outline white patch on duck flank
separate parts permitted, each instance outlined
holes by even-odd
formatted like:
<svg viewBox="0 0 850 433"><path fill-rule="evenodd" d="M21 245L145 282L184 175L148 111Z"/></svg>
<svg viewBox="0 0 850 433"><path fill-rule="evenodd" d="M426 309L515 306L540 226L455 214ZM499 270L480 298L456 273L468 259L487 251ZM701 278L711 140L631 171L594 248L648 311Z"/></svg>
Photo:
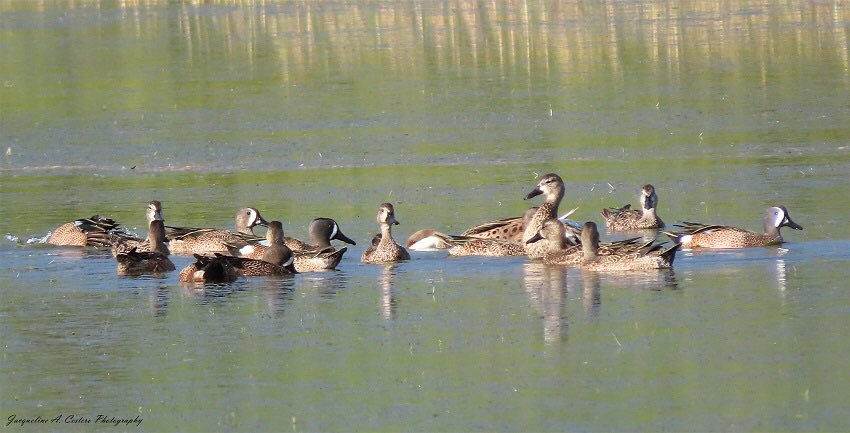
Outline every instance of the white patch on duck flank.
<svg viewBox="0 0 850 433"><path fill-rule="evenodd" d="M249 255L253 253L255 251L255 247L252 245L247 245L239 249L239 254L243 256Z"/></svg>
<svg viewBox="0 0 850 433"><path fill-rule="evenodd" d="M687 247L691 245L692 239L692 235L684 235L679 238L679 242L683 245L681 246Z"/></svg>
<svg viewBox="0 0 850 433"><path fill-rule="evenodd" d="M410 246L409 249L415 251L434 251L440 248L437 248L443 240L438 237L432 235L419 240Z"/></svg>
<svg viewBox="0 0 850 433"><path fill-rule="evenodd" d="M292 254L289 259L280 266L285 267L286 267L292 264L294 260L294 256Z"/></svg>

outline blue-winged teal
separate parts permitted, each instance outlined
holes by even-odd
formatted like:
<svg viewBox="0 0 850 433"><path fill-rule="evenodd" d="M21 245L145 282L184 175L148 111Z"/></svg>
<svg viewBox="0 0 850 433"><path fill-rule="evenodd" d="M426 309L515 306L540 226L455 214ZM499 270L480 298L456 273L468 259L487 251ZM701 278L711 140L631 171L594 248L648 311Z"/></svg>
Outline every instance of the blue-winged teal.
<svg viewBox="0 0 850 433"><path fill-rule="evenodd" d="M160 273L175 270L175 266L168 257L169 251L164 242L165 238L165 230L162 220L152 220L149 225L149 230L147 240L150 246L150 251L137 251L137 247L133 247L126 251L118 252L115 257L118 263L117 270L119 274Z"/></svg>
<svg viewBox="0 0 850 433"><path fill-rule="evenodd" d="M360 261L367 263L389 263L404 260L409 260L410 256L406 249L397 244L392 237L391 230L391 226L400 224L395 218L393 205L389 203L383 203L378 207L377 221L379 224L381 232L374 239L364 252Z"/></svg>
<svg viewBox="0 0 850 433"><path fill-rule="evenodd" d="M308 229L314 246L292 238L284 237L284 243L292 252L294 259L294 267L299 272L311 272L335 269L340 262L348 247L337 249L330 244L330 240L339 240L353 245L357 244L341 232L338 225L332 218L316 218L310 225ZM240 249L230 245L230 251L232 255L251 258L261 258L267 247L257 243L250 243Z"/></svg>
<svg viewBox="0 0 850 433"><path fill-rule="evenodd" d="M133 246L137 243L143 241L143 239L132 236L114 220L95 215L90 218L79 219L65 224L59 227L51 233L46 242L50 244L64 246L89 246L108 247L112 245L112 238L116 237L126 240L129 246ZM147 208L147 224L154 220L162 220L161 205L159 201L151 201Z"/></svg>
<svg viewBox="0 0 850 433"><path fill-rule="evenodd" d="M293 238L285 237L284 241L289 248L295 252L324 250L332 246L330 240L338 240L356 246L356 242L347 237L341 230L337 222L330 218L316 218L310 224L308 228L308 232L312 242L311 244Z"/></svg>
<svg viewBox="0 0 850 433"><path fill-rule="evenodd" d="M647 270L671 268L677 251L681 246L677 243L670 247L664 248L663 244L652 243L640 251L627 253L617 252L605 255L599 255L599 234L595 223L587 222L582 232L582 243L583 257L579 265L583 269L598 271L624 271Z"/></svg>
<svg viewBox="0 0 850 433"><path fill-rule="evenodd" d="M169 227L168 236L170 240L170 247L173 254L199 254L219 252L228 252L228 245L241 247L252 241L260 240L253 232L253 228L259 225L268 225L267 221L263 219L258 210L254 208L249 207L240 209L236 214L235 219L236 232L213 228Z"/></svg>
<svg viewBox="0 0 850 433"><path fill-rule="evenodd" d="M521 242L524 228L523 217L518 217L506 218L492 221L477 225L461 233L461 236L482 238L487 239L498 239L515 242Z"/></svg>
<svg viewBox="0 0 850 433"><path fill-rule="evenodd" d="M777 245L782 243L783 239L780 233L780 228L786 226L796 230L804 230L801 226L792 221L785 206L769 207L765 212L763 219L765 233L761 234L730 226L714 225L708 225L699 223L687 222L675 226L683 228L684 232L664 232L673 240L681 243L684 248L708 248L721 249L755 247Z"/></svg>
<svg viewBox="0 0 850 433"><path fill-rule="evenodd" d="M267 238L270 244L264 251L261 259L227 256L215 252L214 256L224 260L234 269L236 275L243 276L273 276L288 275L297 273L294 267L294 259L291 251L283 242L284 235L282 225L279 221L273 221L268 224ZM195 281L199 279L197 273L200 269L198 261L184 268L181 272L182 281Z"/></svg>
<svg viewBox="0 0 850 433"><path fill-rule="evenodd" d="M464 236L449 235L431 230L430 236L440 243L445 245L448 249L448 254L452 256L486 256L490 257L521 256L525 255L524 248L520 244L502 239L494 238L480 238Z"/></svg>
<svg viewBox="0 0 850 433"><path fill-rule="evenodd" d="M64 224L54 230L45 241L49 244L60 246L92 246L103 247L111 245L109 237L113 233L124 232L120 225L111 219L95 215L91 217L80 219Z"/></svg>
<svg viewBox="0 0 850 433"><path fill-rule="evenodd" d="M579 264L583 258L583 252L581 244L575 245L568 243L567 227L558 220L551 219L544 222L543 226L536 236L530 238L528 242L535 242L545 239L549 248L542 259L545 264L570 265L574 266ZM613 242L601 244L599 248L599 254L605 255L610 254L622 254L630 252L637 252L649 244L639 243L639 238L631 238Z"/></svg>
<svg viewBox="0 0 850 433"><path fill-rule="evenodd" d="M657 216L656 211L658 200L654 186L650 184L646 184L642 189L639 199L641 206L641 210L632 210L628 204L620 208L609 208L603 209L601 213L606 222L606 226L609 231L620 231L663 228L664 222Z"/></svg>
<svg viewBox="0 0 850 433"><path fill-rule="evenodd" d="M450 248L450 246L443 238L441 233L432 229L422 229L413 233L408 239L406 245L408 250L415 251L430 251Z"/></svg>
<svg viewBox="0 0 850 433"><path fill-rule="evenodd" d="M459 237L468 238L491 239L513 242L519 244L522 240L524 221L530 220L537 208L528 209L523 216L519 217L506 218L492 221L477 225L463 232ZM414 251L425 251L451 248L454 244L450 244L445 241L446 236L451 236L432 229L422 229L413 233L407 240L407 248Z"/></svg>
<svg viewBox="0 0 850 433"><path fill-rule="evenodd" d="M146 252L151 251L151 245L149 239L137 237L124 232L114 232L109 235L112 248L112 253L115 258L119 253L128 251L135 248L137 252ZM162 205L160 201L155 200L149 202L146 208L146 217L148 225L155 220L164 221L162 209ZM164 242L168 241L166 238Z"/></svg>
<svg viewBox="0 0 850 433"><path fill-rule="evenodd" d="M209 283L227 283L235 281L238 276L236 269L231 265L226 256L206 256L194 254L196 261L183 268L179 274L178 280L182 282Z"/></svg>
<svg viewBox="0 0 850 433"><path fill-rule="evenodd" d="M473 238L503 240L522 246L524 228L537 211L539 207L531 207L520 217L507 218L480 224L464 232L459 236ZM449 244L444 241L445 236L455 236L447 235L432 229L421 229L414 233L408 238L407 245L408 249L415 251L426 251L451 248ZM579 208L575 208L557 219L568 227L566 235L574 245L578 243L577 234L580 234L581 224L568 218L573 213Z"/></svg>
<svg viewBox="0 0 850 433"><path fill-rule="evenodd" d="M563 197L565 189L563 180L556 174L550 173L540 177L537 186L530 192L526 195L525 199L529 199L542 194L544 195L544 202L537 210L526 224L524 230L522 241L527 255L533 259L538 258L542 258L548 250L548 243L543 239L529 243L529 240L537 235L546 220L558 218L558 208Z"/></svg>

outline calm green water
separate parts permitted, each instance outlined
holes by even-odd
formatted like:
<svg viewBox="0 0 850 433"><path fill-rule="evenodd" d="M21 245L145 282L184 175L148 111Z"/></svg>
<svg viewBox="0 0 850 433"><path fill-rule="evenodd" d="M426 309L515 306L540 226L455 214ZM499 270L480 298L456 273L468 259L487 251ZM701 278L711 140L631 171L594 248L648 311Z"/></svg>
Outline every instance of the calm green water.
<svg viewBox="0 0 850 433"><path fill-rule="evenodd" d="M0 0L0 232L24 239L40 237L64 222L98 212L144 233L144 206L161 199L169 225L230 226L236 207L253 204L269 219L282 220L289 235L303 238L312 217L331 216L356 241L336 272L247 280L200 290L180 286L173 274L163 278L117 277L110 253L0 242L0 419L63 416L61 424L26 425L22 431L93 430L98 426L64 424L64 416L143 418L142 424L99 429L146 431L850 431L850 286L850 205L845 196L850 187L850 5L845 2L443 2L35 2ZM396 203L398 241L424 226L455 233L489 219L519 215L531 204L521 199L543 172L559 172L569 185L562 212L578 206L575 219L600 221L600 208L635 201L640 186L650 181L659 190L661 218L732 224L758 230L763 208L782 203L805 231L787 231L783 248L681 253L672 272L599 275L537 264L521 259L446 258L444 252L415 253L412 261L389 267L360 264L359 256L374 231L377 204Z"/></svg>

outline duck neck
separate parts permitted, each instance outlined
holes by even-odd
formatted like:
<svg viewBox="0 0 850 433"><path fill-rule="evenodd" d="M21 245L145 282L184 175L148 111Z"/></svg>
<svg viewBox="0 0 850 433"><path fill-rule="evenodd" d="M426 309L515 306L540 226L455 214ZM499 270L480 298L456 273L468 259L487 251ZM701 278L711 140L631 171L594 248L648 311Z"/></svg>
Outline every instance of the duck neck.
<svg viewBox="0 0 850 433"><path fill-rule="evenodd" d="M391 225L390 225L386 223L381 223L380 226L382 238L381 239L381 243L394 243L391 232Z"/></svg>
<svg viewBox="0 0 850 433"><path fill-rule="evenodd" d="M772 237L780 238L781 239L780 231L779 227L777 227L771 223L767 221L765 221L764 227L765 231L765 235Z"/></svg>
<svg viewBox="0 0 850 433"><path fill-rule="evenodd" d="M237 224L236 228L238 233L254 236L253 228L244 226Z"/></svg>
<svg viewBox="0 0 850 433"><path fill-rule="evenodd" d="M150 246L152 252L159 253L165 255L170 255L170 251L163 240L164 238L164 233L156 233L154 228L150 228L147 240Z"/></svg>
<svg viewBox="0 0 850 433"><path fill-rule="evenodd" d="M563 191L560 190L555 193L549 196L547 196L546 200L540 207L536 213L538 215L543 215L544 218L543 221L547 219L558 218L558 208L564 194Z"/></svg>
<svg viewBox="0 0 850 433"><path fill-rule="evenodd" d="M583 260L587 261L596 259L598 252L598 244L592 241L587 241L583 238L582 246L583 256Z"/></svg>

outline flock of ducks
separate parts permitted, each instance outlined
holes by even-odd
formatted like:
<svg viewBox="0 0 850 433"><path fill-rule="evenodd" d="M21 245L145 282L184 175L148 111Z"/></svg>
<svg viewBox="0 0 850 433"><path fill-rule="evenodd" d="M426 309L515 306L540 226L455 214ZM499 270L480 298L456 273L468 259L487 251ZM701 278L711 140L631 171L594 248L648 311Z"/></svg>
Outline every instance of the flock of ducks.
<svg viewBox="0 0 850 433"><path fill-rule="evenodd" d="M643 186L640 196L640 210L629 207L602 209L607 231L659 230L674 241L669 246L654 240L640 242L640 237L600 244L598 227L594 222L578 223L557 215L565 191L564 182L557 174L550 173L540 177L536 186L525 196L526 200L542 195L544 199L540 207L532 207L521 216L496 220L477 225L458 235L451 235L428 229L418 230L407 240L407 250L393 239L391 226L399 224L392 203L383 203L378 207L377 220L380 230L360 257L363 263L389 263L411 259L408 250L448 249L449 256L527 256L547 264L572 266L595 271L626 271L670 268L680 247L717 249L767 246L783 243L779 228L787 226L802 231L783 206L769 207L764 214L764 233L757 233L734 227L686 222L676 225L680 230L675 232L661 230L666 226L656 213L658 198L652 185ZM310 242L285 237L281 221L265 221L256 208L249 207L238 210L235 219L235 231L213 228L165 226L161 202L152 200L147 206L148 234L144 239L133 236L112 219L97 216L73 221L60 226L47 237L47 244L60 245L110 247L121 274L162 273L176 270L169 254L193 255L196 260L178 273L180 282L230 282L240 277L279 275L336 269L348 247L334 247L330 241L337 240L353 246L357 243L343 234L337 222L329 218L317 218L309 224ZM259 237L253 231L256 226L267 226L265 237Z"/></svg>

